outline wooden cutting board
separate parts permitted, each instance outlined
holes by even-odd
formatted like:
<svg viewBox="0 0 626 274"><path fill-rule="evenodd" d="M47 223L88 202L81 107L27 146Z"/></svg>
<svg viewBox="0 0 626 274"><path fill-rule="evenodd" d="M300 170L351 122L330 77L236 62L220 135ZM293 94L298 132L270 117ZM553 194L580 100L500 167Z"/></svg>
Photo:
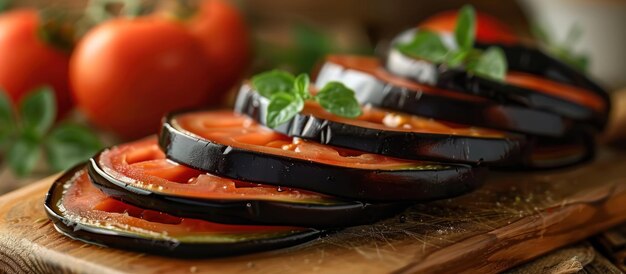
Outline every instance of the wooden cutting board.
<svg viewBox="0 0 626 274"><path fill-rule="evenodd" d="M401 215L375 225L349 228L339 233L293 248L238 257L198 260L178 260L100 247L69 239L57 233L46 217L42 204L46 192L54 178L50 178L0 197L0 269L13 273L21 272L80 273L227 273L315 273L449 272L453 273L468 272L490 273L506 269L569 243L578 241L626 220L626 153L603 151L594 162L577 168L547 172L493 173L481 190L458 198L416 205Z"/></svg>

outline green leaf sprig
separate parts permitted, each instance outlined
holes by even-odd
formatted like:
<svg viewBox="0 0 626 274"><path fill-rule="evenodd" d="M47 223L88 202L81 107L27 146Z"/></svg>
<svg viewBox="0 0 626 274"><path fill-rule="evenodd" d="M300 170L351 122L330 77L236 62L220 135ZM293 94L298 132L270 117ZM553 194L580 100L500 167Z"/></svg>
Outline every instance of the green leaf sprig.
<svg viewBox="0 0 626 274"><path fill-rule="evenodd" d="M352 118L358 117L361 113L361 109L360 105L356 99L354 91L339 82L329 82L313 96L309 90L310 80L308 74L301 74L296 77L290 73L280 70L272 70L254 76L251 81L253 86L259 94L270 100L267 111L266 122L269 127L273 128L288 121L303 109L306 100L313 100L317 102L326 110L334 114L345 117Z"/></svg>
<svg viewBox="0 0 626 274"><path fill-rule="evenodd" d="M31 173L41 156L43 151L47 157L49 166L56 171L64 170L88 158L101 149L102 145L99 139L85 127L72 123L62 123L53 128L56 117L56 106L54 94L50 87L42 87L31 92L22 100L16 114L13 109L12 104L4 92L0 89L0 155L5 156L8 165L16 176L25 176Z"/></svg>
<svg viewBox="0 0 626 274"><path fill-rule="evenodd" d="M476 17L474 8L470 5L465 5L460 9L454 33L456 48L448 47L442 40L439 34L428 30L418 30L411 42L397 44L395 48L405 55L431 62L445 65L449 67L465 67L466 70L479 76L499 81L503 81L507 70L507 65L506 56L500 47L490 47L484 51L474 48L476 25Z"/></svg>

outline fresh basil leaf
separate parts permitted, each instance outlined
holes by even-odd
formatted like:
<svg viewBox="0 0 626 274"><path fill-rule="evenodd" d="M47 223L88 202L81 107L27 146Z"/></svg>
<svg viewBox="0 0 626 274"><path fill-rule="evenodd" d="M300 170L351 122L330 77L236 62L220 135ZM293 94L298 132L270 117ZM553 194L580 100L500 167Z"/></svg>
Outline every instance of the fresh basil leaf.
<svg viewBox="0 0 626 274"><path fill-rule="evenodd" d="M90 132L88 128L79 125L66 123L68 124L62 124L53 129L44 141L44 148L47 158L49 164L55 171L59 171L67 169L79 163L88 159L102 148L102 144L96 135Z"/></svg>
<svg viewBox="0 0 626 274"><path fill-rule="evenodd" d="M267 110L266 122L269 127L273 128L286 122L293 118L296 114L302 110L304 106L304 102L302 98L298 96L291 93L284 92L280 92L272 95Z"/></svg>
<svg viewBox="0 0 626 274"><path fill-rule="evenodd" d="M418 31L412 41L404 44L398 44L396 47L400 52L411 57L423 59L435 63L440 63L444 62L449 51L448 49L442 41L438 34L428 31Z"/></svg>
<svg viewBox="0 0 626 274"><path fill-rule="evenodd" d="M306 99L310 98L309 88L310 82L309 76L307 74L303 73L302 73L295 78L294 88L297 94L304 99Z"/></svg>
<svg viewBox="0 0 626 274"><path fill-rule="evenodd" d="M35 135L41 137L48 131L54 122L56 114L56 104L54 94L51 88L47 87L42 87L27 95L22 101L20 107L20 117L22 126L24 131Z"/></svg>
<svg viewBox="0 0 626 274"><path fill-rule="evenodd" d="M7 161L9 166L16 176L23 177L31 173L35 166L40 156L41 152L39 148L39 144L34 140L30 138L18 138L9 148L7 155Z"/></svg>
<svg viewBox="0 0 626 274"><path fill-rule="evenodd" d="M470 51L466 50L462 50L460 51L450 52L446 57L446 61L445 63L450 67L455 67L459 66L465 61L467 56L469 55Z"/></svg>
<svg viewBox="0 0 626 274"><path fill-rule="evenodd" d="M469 70L477 75L499 81L503 81L506 75L507 69L507 62L506 57L502 49L498 47L489 47L472 66L468 67Z"/></svg>
<svg viewBox="0 0 626 274"><path fill-rule="evenodd" d="M458 16L457 23L455 29L455 37L457 44L461 50L469 50L473 47L475 39L476 25L475 12L474 8L470 5L466 5L461 8Z"/></svg>
<svg viewBox="0 0 626 274"><path fill-rule="evenodd" d="M0 89L0 149L13 132L15 128L13 112L12 104L10 100L4 91Z"/></svg>
<svg viewBox="0 0 626 274"><path fill-rule="evenodd" d="M280 70L274 70L266 72L254 76L252 79L252 84L255 89L263 96L267 98L271 98L273 94L282 92L289 93L293 92L294 82L295 80L293 75L287 72Z"/></svg>
<svg viewBox="0 0 626 274"><path fill-rule="evenodd" d="M323 108L332 113L340 116L352 118L358 117L361 113L361 107L357 100L356 100L354 91L348 88L343 84L339 82L329 82L319 91L315 98Z"/></svg>

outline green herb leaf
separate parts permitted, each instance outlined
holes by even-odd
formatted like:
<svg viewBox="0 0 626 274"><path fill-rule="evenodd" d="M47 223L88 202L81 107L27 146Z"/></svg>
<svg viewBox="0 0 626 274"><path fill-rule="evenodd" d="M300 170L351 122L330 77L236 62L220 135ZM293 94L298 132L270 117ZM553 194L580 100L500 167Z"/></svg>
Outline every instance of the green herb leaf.
<svg viewBox="0 0 626 274"><path fill-rule="evenodd" d="M498 47L490 47L480 56L476 62L472 64L468 64L468 70L476 74L476 75L492 79L492 80L503 81L506 75L507 68L507 64L506 57L502 49Z"/></svg>
<svg viewBox="0 0 626 274"><path fill-rule="evenodd" d="M460 50L462 51L450 52L447 56L446 54L446 59L445 63L449 66L451 67L455 67L459 66L465 62L465 61L468 56L470 52L471 51L465 50Z"/></svg>
<svg viewBox="0 0 626 274"><path fill-rule="evenodd" d="M418 31L415 35L414 39L410 42L405 44L398 44L396 47L400 52L409 56L426 60L435 63L441 63L445 61L449 50L442 41L439 35L433 32L427 31Z"/></svg>
<svg viewBox="0 0 626 274"><path fill-rule="evenodd" d="M309 90L310 80L308 75L304 73L302 73L296 77L294 85L294 89L298 95L304 99L307 99L311 97Z"/></svg>
<svg viewBox="0 0 626 274"><path fill-rule="evenodd" d="M17 139L10 147L7 154L7 158L8 164L11 169L16 176L22 177L28 175L34 168L40 156L41 152L39 148L37 141L31 139L24 136L24 137Z"/></svg>
<svg viewBox="0 0 626 274"><path fill-rule="evenodd" d="M0 89L0 150L8 139L9 139L15 128L13 112L12 104L4 91Z"/></svg>
<svg viewBox="0 0 626 274"><path fill-rule="evenodd" d="M56 105L53 91L48 87L42 87L26 96L21 103L20 108L20 117L23 131L38 137L42 138L50 128L54 122L56 114Z"/></svg>
<svg viewBox="0 0 626 274"><path fill-rule="evenodd" d="M44 142L44 149L50 166L56 171L64 170L72 166L88 159L96 153L102 148L102 144L98 138L86 128L82 126L74 124L61 124L52 130L46 138Z"/></svg>
<svg viewBox="0 0 626 274"><path fill-rule="evenodd" d="M273 94L270 100L267 110L266 122L269 127L273 128L284 123L288 121L292 118L299 112L303 109L304 105L303 99L299 96L295 95L291 93L283 92L279 92Z"/></svg>
<svg viewBox="0 0 626 274"><path fill-rule="evenodd" d="M266 72L254 76L252 79L252 84L255 89L263 96L267 98L272 98L273 94L282 92L287 93L292 93L294 85L295 80L293 75L287 72L280 70L274 70Z"/></svg>
<svg viewBox="0 0 626 274"><path fill-rule="evenodd" d="M339 82L329 82L319 91L315 98L323 108L332 113L340 116L352 118L358 117L361 113L361 109L360 105L356 99L354 91L348 88L343 84Z"/></svg>
<svg viewBox="0 0 626 274"><path fill-rule="evenodd" d="M471 50L474 44L476 28L475 15L475 11L472 5L465 5L460 9L455 30L455 38L460 50Z"/></svg>

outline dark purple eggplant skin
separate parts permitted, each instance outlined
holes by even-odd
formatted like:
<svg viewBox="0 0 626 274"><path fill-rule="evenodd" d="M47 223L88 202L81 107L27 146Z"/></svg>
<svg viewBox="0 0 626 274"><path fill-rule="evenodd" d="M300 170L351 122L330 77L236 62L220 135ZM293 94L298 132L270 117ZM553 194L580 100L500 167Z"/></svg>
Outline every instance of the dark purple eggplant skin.
<svg viewBox="0 0 626 274"><path fill-rule="evenodd" d="M500 166L515 165L521 163L524 157L523 153L526 141L524 135L511 134L504 138L493 138L439 134L386 130L356 126L299 113L291 120L274 128L274 130L289 136L312 140L320 143L399 158L443 162L449 162L491 166ZM261 124L265 124L265 116L269 101L256 92L248 85L243 85L239 93L235 107L235 111L249 116Z"/></svg>
<svg viewBox="0 0 626 274"><path fill-rule="evenodd" d="M589 124L601 130L606 124L608 117L607 111L601 113L596 112L589 108L567 100L541 92L496 81L471 74L464 70L456 69L440 69L437 81L437 86L441 88L472 94L479 96L485 97L506 105L514 105L551 112L573 121L578 124Z"/></svg>
<svg viewBox="0 0 626 274"><path fill-rule="evenodd" d="M508 67L512 70L526 72L532 74L541 76L554 81L579 87L592 91L603 98L609 107L607 113L610 109L610 97L607 91L589 78L585 74L565 63L547 54L540 49L518 44L513 45L477 43L478 48L486 49L491 46L497 46L504 50L508 63Z"/></svg>
<svg viewBox="0 0 626 274"><path fill-rule="evenodd" d="M106 173L99 165L99 153L88 162L87 166L89 175L94 185L110 196L126 203L144 208L167 213L175 216L206 220L212 222L245 225L277 225L322 228L334 228L370 224L382 219L391 217L405 209L410 204L404 203L383 203L371 204L338 199L336 203L330 204L312 204L276 201L252 200L214 200L195 198L189 198L158 193L134 187L123 182Z"/></svg>
<svg viewBox="0 0 626 274"><path fill-rule="evenodd" d="M542 137L530 137L528 149L529 149L528 153L532 153L533 150L552 147L557 148L561 146L567 146L574 145L583 148L583 152L579 154L570 155L548 162L543 162L534 160L531 158L523 165L516 167L497 167L501 169L516 170L549 170L570 167L582 164L594 159L596 152L596 141L597 130L588 126L580 126L572 130L563 136L558 138Z"/></svg>
<svg viewBox="0 0 626 274"><path fill-rule="evenodd" d="M451 69L443 65L433 65L437 70L436 74L435 85L441 88L476 95L495 100L501 104L512 105L551 112L578 123L590 124L601 130L605 127L610 109L610 99L608 93L588 78L573 68L539 50L520 45L484 44L478 44L478 48L486 48L490 46L498 46L504 50L510 70L525 72L586 89L602 98L607 107L602 111L595 111L583 105L539 91L499 82L473 75L462 69ZM399 35L405 38L410 36L411 30ZM405 56L403 57L410 59L412 57ZM396 38L396 42L402 38Z"/></svg>
<svg viewBox="0 0 626 274"><path fill-rule="evenodd" d="M426 93L421 90L415 90L389 83L370 74L371 78L368 82L362 81L357 84L378 87L375 91L381 92L381 96L372 96L365 98L359 98L360 103L421 116L452 122L538 136L555 137L561 136L569 131L574 123L570 120L553 113L511 104L501 104L495 101L487 100L483 102L473 102L431 93ZM355 78L346 78L347 74L352 72L365 73L361 71L345 68L341 74L333 79L350 86L350 81L356 81ZM342 65L331 63L340 67ZM359 93L358 88L354 92Z"/></svg>
<svg viewBox="0 0 626 274"><path fill-rule="evenodd" d="M162 240L157 240L135 235L124 234L103 228L82 225L67 219L59 209L57 205L63 194L64 186L76 173L85 168L85 164L81 164L69 170L53 183L45 199L44 206L47 214L54 224L55 229L66 236L86 243L138 252L154 254L162 256L184 258L199 258L231 256L276 249L292 246L316 239L328 233L320 230L311 229L287 236L257 240L244 240L232 243L190 243Z"/></svg>
<svg viewBox="0 0 626 274"><path fill-rule="evenodd" d="M297 159L228 146L184 133L170 123L177 113L172 113L165 118L159 137L159 144L169 159L182 164L217 175L239 180L302 189L356 201L379 202L426 201L454 197L468 192L480 187L486 175L486 168L459 164L443 164L445 169L431 170L400 169L394 170L370 170L330 165L308 160Z"/></svg>

